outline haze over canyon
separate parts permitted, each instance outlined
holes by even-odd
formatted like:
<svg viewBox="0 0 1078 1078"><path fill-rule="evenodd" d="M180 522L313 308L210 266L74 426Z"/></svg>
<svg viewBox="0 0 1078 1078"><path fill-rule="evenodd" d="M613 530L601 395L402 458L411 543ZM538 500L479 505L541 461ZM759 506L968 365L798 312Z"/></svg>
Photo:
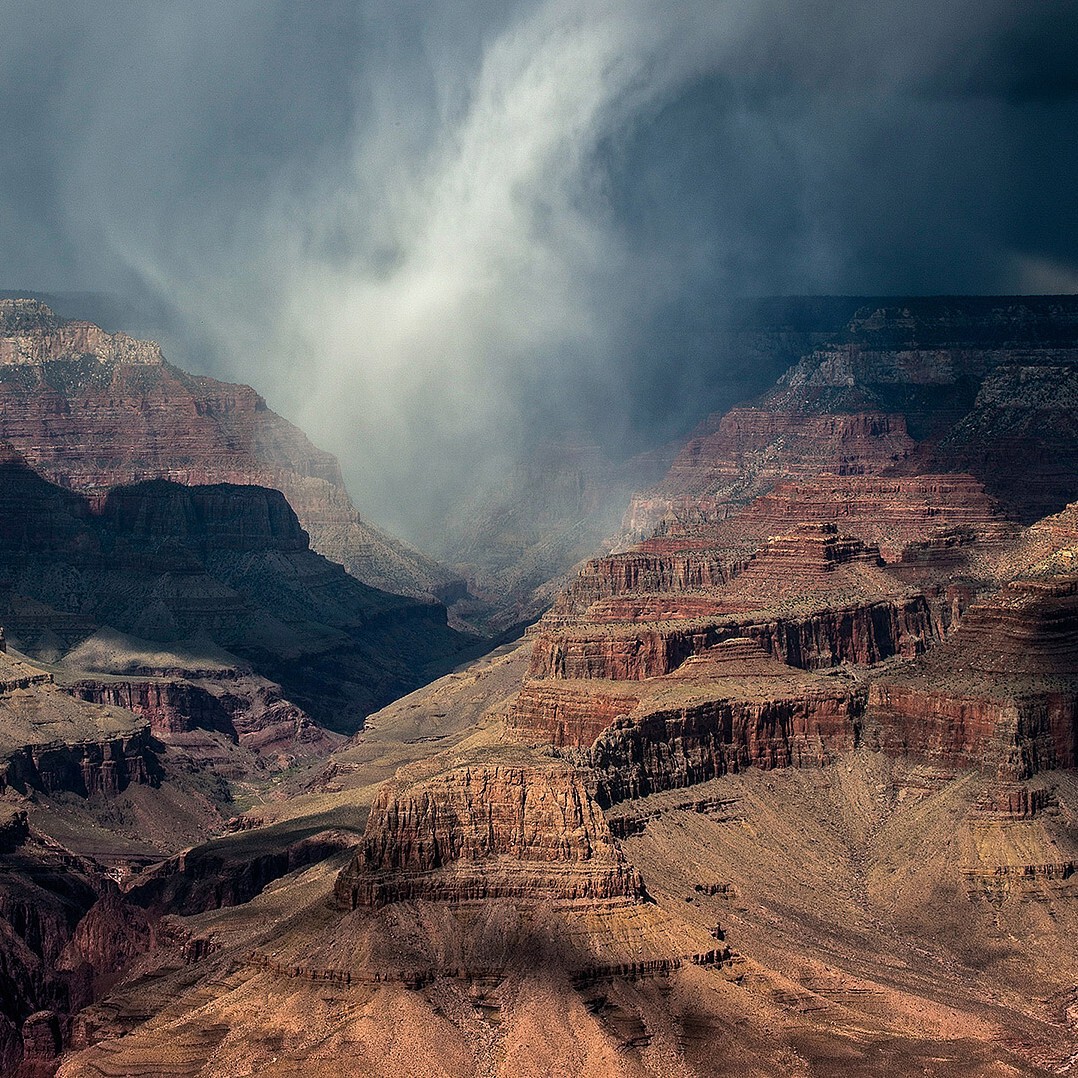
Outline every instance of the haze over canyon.
<svg viewBox="0 0 1078 1078"><path fill-rule="evenodd" d="M356 3L0 3L0 652L0 1073L26 1078L180 1075L705 1078L1068 1075L1078 1068L1078 224L1075 215L1078 14L1070 3L672 3L467 3L441 9Z"/></svg>

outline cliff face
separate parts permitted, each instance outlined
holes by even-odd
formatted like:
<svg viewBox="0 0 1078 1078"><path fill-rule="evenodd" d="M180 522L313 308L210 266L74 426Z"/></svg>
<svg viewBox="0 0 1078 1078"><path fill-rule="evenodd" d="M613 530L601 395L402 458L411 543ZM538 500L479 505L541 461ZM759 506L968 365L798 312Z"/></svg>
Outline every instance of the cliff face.
<svg viewBox="0 0 1078 1078"><path fill-rule="evenodd" d="M361 852L336 882L337 903L345 909L416 899L456 902L500 898L577 900L635 899L643 892L639 876L623 858L596 803L589 797L579 775L559 767L478 765L458 768L405 787L389 783L374 801Z"/></svg>
<svg viewBox="0 0 1078 1078"><path fill-rule="evenodd" d="M62 970L62 956L79 920L93 907L100 894L100 885L81 866L66 864L58 854L24 848L25 835L15 848L0 855L0 991L0 1067L6 1075L50 1074L56 1067L67 1028L67 1015L87 1004L92 995L86 969Z"/></svg>
<svg viewBox="0 0 1078 1078"><path fill-rule="evenodd" d="M0 793L9 788L22 792L37 791L51 794L69 791L84 797L97 793L114 796L132 783L151 783L161 772L151 748L148 725L129 712L114 707L96 706L75 701L57 687L50 674L0 652Z"/></svg>
<svg viewBox="0 0 1078 1078"><path fill-rule="evenodd" d="M509 728L521 736L547 742L557 748L589 746L619 718L634 711L639 703L640 694L631 694L632 687L610 681L600 684L590 681L578 682L566 679L549 680L531 679L525 683L516 697L508 716Z"/></svg>
<svg viewBox="0 0 1078 1078"><path fill-rule="evenodd" d="M689 657L732 637L751 637L789 664L813 670L843 662L873 663L893 655L917 655L944 627L924 596L910 592L880 568L879 551L851 537L839 536L834 524L809 523L786 535L773 536L726 585L697 590L633 591L595 601L577 614L561 613L581 604L577 593L536 628L531 677L639 679L669 674Z"/></svg>
<svg viewBox="0 0 1078 1078"><path fill-rule="evenodd" d="M460 590L460 579L410 547L362 521L347 494L336 458L312 445L303 432L273 412L252 388L187 374L164 361L157 344L106 333L89 323L63 320L35 300L0 300L0 440L14 447L37 473L62 487L89 495L102 496L112 489L161 478L190 486L224 484L261 486L281 490L311 536L314 547L372 586L431 599Z"/></svg>
<svg viewBox="0 0 1078 1078"><path fill-rule="evenodd" d="M638 628L596 626L544 631L536 635L530 677L543 678L638 680L665 675L677 669L687 659L727 639L746 636L758 641L777 657L806 669L819 669L845 662L873 663L897 654L910 658L920 653L938 633L938 622L924 597L916 597L901 601L860 604L806 614L771 617L750 616L708 621L696 619L655 624L646 622Z"/></svg>
<svg viewBox="0 0 1078 1078"><path fill-rule="evenodd" d="M866 691L849 679L826 677L793 669L770 655L754 640L735 636L689 659L674 675L640 683L631 697L618 685L604 683L601 688L553 680L529 682L518 697L509 718L510 728L524 738L546 742L558 750L586 750L569 756L586 763L593 795L605 807L660 791L691 786L749 767L821 766L859 745Z"/></svg>
<svg viewBox="0 0 1078 1078"><path fill-rule="evenodd" d="M728 525L728 530L755 540L810 521L834 522L844 533L878 546L882 557L890 563L898 560L906 546L933 536L962 532L982 543L1004 540L1013 536L1016 528L1002 516L995 502L986 495L983 484L968 474L939 474L914 476L840 476L826 475L780 482L770 492L754 501Z"/></svg>
<svg viewBox="0 0 1078 1078"><path fill-rule="evenodd" d="M1068 300L1002 299L998 301L910 300L899 306L865 306L831 341L806 353L754 407L741 407L705 420L686 444L664 479L651 490L635 496L623 525L631 541L646 537L665 517L680 522L720 521L779 483L857 475L897 477L927 473L971 473L1013 518L1029 522L1069 502L1078 468L1074 423L1078 360L1073 304ZM880 533L862 537L883 541ZM901 513L899 524L913 523Z"/></svg>
<svg viewBox="0 0 1078 1078"><path fill-rule="evenodd" d="M1041 771L1075 767L1078 762L1078 578L1067 576L1011 582L1001 593L973 606L952 638L906 669L871 684L868 708L878 742L885 750L943 762L950 769L991 767L1008 779L1027 779Z"/></svg>
<svg viewBox="0 0 1078 1078"><path fill-rule="evenodd" d="M632 592L659 592L690 591L714 587L725 583L739 565L709 546L704 549L694 548L691 540L681 543L656 539L642 544L640 548L589 561L553 605L555 615L572 615L582 612L598 600Z"/></svg>
<svg viewBox="0 0 1078 1078"><path fill-rule="evenodd" d="M688 441L661 482L650 491L634 495L623 523L625 534L635 541L647 538L665 517L694 524L721 521L781 481L815 477L821 473L843 476L879 476L910 456L916 444L907 433L904 417L877 413L813 415L793 410L737 407L724 415L710 417Z"/></svg>
<svg viewBox="0 0 1078 1078"><path fill-rule="evenodd" d="M252 486L189 487L158 480L116 490L99 499L87 500L43 481L12 452L0 466L0 503L6 512L0 531L0 569L7 588L0 595L0 616L22 650L55 660L108 627L128 635L145 647L178 646L218 658L209 665L246 665L284 690L284 696L317 720L355 729L365 713L420 682L420 669L457 651L468 639L447 628L445 606L372 590L309 549L306 533L280 492Z"/></svg>
<svg viewBox="0 0 1078 1078"><path fill-rule="evenodd" d="M766 691L748 699L716 699L658 710L617 721L599 736L589 750L588 761L595 770L595 797L604 808L663 790L685 788L750 767L761 768L822 766L858 746L860 704L848 695L808 695L768 700Z"/></svg>
<svg viewBox="0 0 1078 1078"><path fill-rule="evenodd" d="M146 719L153 734L158 737L190 732L193 728L217 731L234 740L239 739L231 717L219 699L204 688L185 681L134 681L81 679L70 686L68 691L81 700L125 709Z"/></svg>
<svg viewBox="0 0 1078 1078"><path fill-rule="evenodd" d="M26 746L14 751L2 761L3 770L0 774L0 792L10 787L20 791L38 790L50 794L70 792L85 796L99 793L107 796L116 795L133 783L149 783L157 770L156 760L150 748L148 732L141 731L128 738L110 737L78 743L56 742L42 745Z"/></svg>
<svg viewBox="0 0 1078 1078"><path fill-rule="evenodd" d="M123 333L110 335L88 321L59 319L45 304L33 299L7 299L0 302L0 366L37 365L58 360L91 357L101 362L111 362L156 365L164 362L159 348L154 342L136 340Z"/></svg>

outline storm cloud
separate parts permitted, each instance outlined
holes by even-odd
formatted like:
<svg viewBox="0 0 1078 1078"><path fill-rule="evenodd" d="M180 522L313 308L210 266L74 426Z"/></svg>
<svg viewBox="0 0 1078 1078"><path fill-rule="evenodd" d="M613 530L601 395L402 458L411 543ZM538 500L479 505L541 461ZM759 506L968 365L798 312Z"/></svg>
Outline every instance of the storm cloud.
<svg viewBox="0 0 1078 1078"><path fill-rule="evenodd" d="M749 295L1074 291L1078 286L1078 202L1072 192L1078 157L1078 12L1069 1L909 0L900 4L705 0L430 4L244 2L26 3L0 2L0 287L62 292L85 290L128 296L157 314L170 356L187 366L251 384L341 459L356 501L376 519L414 535L535 438L582 431L625 453L672 434L707 397L691 366L707 359L713 312Z"/></svg>

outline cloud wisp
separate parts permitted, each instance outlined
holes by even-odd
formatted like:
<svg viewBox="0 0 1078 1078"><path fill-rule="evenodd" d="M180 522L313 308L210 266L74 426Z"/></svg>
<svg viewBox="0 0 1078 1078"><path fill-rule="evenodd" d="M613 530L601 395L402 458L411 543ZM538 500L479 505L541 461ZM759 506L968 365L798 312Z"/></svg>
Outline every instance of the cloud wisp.
<svg viewBox="0 0 1078 1078"><path fill-rule="evenodd" d="M1066 133L1078 115L1078 85L1058 43L1077 27L1065 4L1049 0L1024 16L1005 0L907 3L886 11L851 2L566 2L452 5L320 3L46 5L31 7L1 3L0 102L18 163L0 167L0 240L9 251L7 287L139 291L172 309L179 359L257 385L275 406L340 456L361 508L414 536L537 437L580 430L620 448L668 434L706 395L684 371L683 341L725 297L766 293L996 291L1076 278L1078 213L1064 198L1078 153Z"/></svg>

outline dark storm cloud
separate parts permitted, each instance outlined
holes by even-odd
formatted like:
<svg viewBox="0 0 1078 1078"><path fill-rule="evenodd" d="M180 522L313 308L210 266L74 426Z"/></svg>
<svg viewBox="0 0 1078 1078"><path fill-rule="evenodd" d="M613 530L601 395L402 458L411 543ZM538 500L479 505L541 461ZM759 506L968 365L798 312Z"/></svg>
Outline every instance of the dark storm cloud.
<svg viewBox="0 0 1078 1078"><path fill-rule="evenodd" d="M341 458L360 503L391 523L418 531L489 468L540 433L586 427L622 449L670 434L707 396L686 369L687 356L706 365L714 314L738 294L1066 291L1078 288L1078 202L1075 198L1078 10L1069 0L887 3L706 0L424 4L234 2L0 3L0 239L4 287L113 290L169 309L176 358L252 384Z"/></svg>

